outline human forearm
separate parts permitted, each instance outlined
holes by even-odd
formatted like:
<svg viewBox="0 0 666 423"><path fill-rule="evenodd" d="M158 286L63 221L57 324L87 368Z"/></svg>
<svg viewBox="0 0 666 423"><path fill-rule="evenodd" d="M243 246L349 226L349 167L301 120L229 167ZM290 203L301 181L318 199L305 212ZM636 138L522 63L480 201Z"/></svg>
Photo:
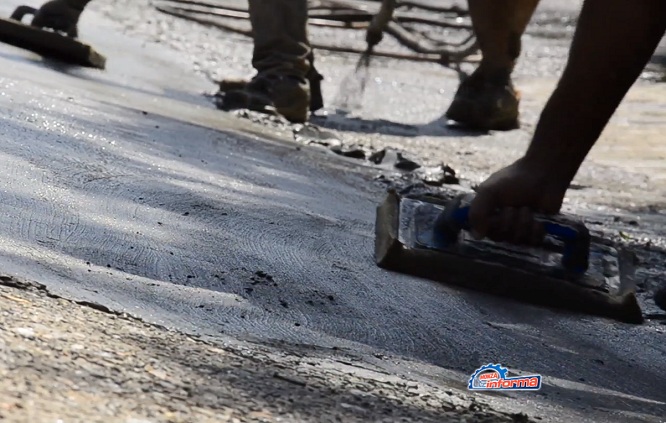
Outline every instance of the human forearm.
<svg viewBox="0 0 666 423"><path fill-rule="evenodd" d="M558 85L543 111L531 144L523 160L561 179L568 185L612 115L649 60L666 29L666 2L662 0L586 0L582 9L566 68Z"/></svg>

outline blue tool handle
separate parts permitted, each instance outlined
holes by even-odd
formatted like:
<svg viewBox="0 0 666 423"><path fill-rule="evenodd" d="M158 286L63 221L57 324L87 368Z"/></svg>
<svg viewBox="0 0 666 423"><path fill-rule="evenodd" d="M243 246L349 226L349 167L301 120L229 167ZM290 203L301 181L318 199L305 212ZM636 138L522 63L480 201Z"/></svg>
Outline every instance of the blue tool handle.
<svg viewBox="0 0 666 423"><path fill-rule="evenodd" d="M562 254L562 266L568 271L574 273L583 273L588 270L589 260L590 236L589 231L582 221L576 220L560 215L551 216L541 215L535 215L535 220L543 224L545 232L552 237L558 239L564 243L564 250ZM447 220L454 220L446 225L450 228L452 223L459 228L468 231L472 230L469 223L469 206L462 206L444 214ZM437 226L441 227L441 223Z"/></svg>

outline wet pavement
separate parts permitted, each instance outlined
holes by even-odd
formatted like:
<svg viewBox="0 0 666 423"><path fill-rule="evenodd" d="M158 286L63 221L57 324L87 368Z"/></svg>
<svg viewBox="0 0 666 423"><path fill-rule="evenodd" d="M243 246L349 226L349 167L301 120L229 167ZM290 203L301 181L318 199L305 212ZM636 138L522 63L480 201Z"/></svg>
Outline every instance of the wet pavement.
<svg viewBox="0 0 666 423"><path fill-rule="evenodd" d="M481 397L550 421L661 421L666 414L664 321L659 312L643 326L633 326L519 304L380 270L373 262L375 208L383 196L384 185L374 179L383 171L377 165L297 142L292 127L268 118L255 122L216 110L203 94L215 86L200 75L213 68L235 77L249 69L248 40L149 12L144 2L100 1L86 13L81 26L82 37L109 58L106 72L62 67L8 46L0 46L0 106L4 118L0 156L2 201L0 205L1 264L3 272L44 283L53 294L88 301L222 343L237 339L279 346L283 343L354 357L360 363L438 386L464 388L470 374L483 363L499 362L513 370L543 374L545 387L540 393ZM418 66L420 80L409 79L415 65L403 63L371 69L374 80L356 117L333 115L313 122L334 131L345 144L359 144L372 153L392 146L425 165L450 164L467 188L523 150L540 109L555 81L556 63L562 63L567 41L556 37L525 44L525 56L515 78L523 93L523 128L504 134L460 134L443 125L440 118L458 85L455 73L427 63ZM584 189L572 190L567 207L590 217L591 227L642 248L644 284L660 284L663 261L662 196L664 188L658 138L664 126L664 86L638 83L576 181ZM334 99L336 86L353 66L354 58L322 56L320 70L326 75L325 100ZM0 9L6 15L15 2Z"/></svg>

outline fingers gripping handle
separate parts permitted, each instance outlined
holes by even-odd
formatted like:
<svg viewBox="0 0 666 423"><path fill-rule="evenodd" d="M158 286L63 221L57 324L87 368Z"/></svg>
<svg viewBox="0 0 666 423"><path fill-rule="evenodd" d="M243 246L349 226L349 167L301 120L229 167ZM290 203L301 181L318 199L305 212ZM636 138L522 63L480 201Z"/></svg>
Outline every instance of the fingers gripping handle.
<svg viewBox="0 0 666 423"><path fill-rule="evenodd" d="M535 215L535 220L543 225L546 234L561 241L564 245L561 265L568 271L574 273L583 273L588 270L590 239L589 231L583 222L560 215L555 216ZM470 207L467 199L464 204L461 196L450 202L446 209L440 215L435 223L435 229L439 235L444 237L445 242L452 243L457 241L460 230L471 231L469 216Z"/></svg>

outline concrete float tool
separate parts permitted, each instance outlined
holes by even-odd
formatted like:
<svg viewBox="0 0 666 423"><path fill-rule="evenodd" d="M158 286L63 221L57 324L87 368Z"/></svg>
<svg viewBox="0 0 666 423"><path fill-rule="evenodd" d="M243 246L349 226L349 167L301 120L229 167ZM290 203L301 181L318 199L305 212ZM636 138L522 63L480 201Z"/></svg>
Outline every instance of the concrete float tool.
<svg viewBox="0 0 666 423"><path fill-rule="evenodd" d="M547 234L542 245L538 247L526 247L473 239L469 233L468 213L473 194L465 194L446 199L428 195L401 196L392 189L382 204L377 207L375 234L375 260L379 267L390 270L482 291L534 304L611 318L627 323L640 324L644 319L635 294L634 267L636 258L631 251L614 247L600 239L593 239L583 222L572 215L536 216L543 224Z"/></svg>
<svg viewBox="0 0 666 423"><path fill-rule="evenodd" d="M61 35L60 33L28 25L21 22L25 15L34 15L36 10L28 6L19 6L8 20L0 18L0 42L8 44L34 52L46 58L55 59L70 64L86 67L105 69L106 58L91 47L69 36Z"/></svg>

